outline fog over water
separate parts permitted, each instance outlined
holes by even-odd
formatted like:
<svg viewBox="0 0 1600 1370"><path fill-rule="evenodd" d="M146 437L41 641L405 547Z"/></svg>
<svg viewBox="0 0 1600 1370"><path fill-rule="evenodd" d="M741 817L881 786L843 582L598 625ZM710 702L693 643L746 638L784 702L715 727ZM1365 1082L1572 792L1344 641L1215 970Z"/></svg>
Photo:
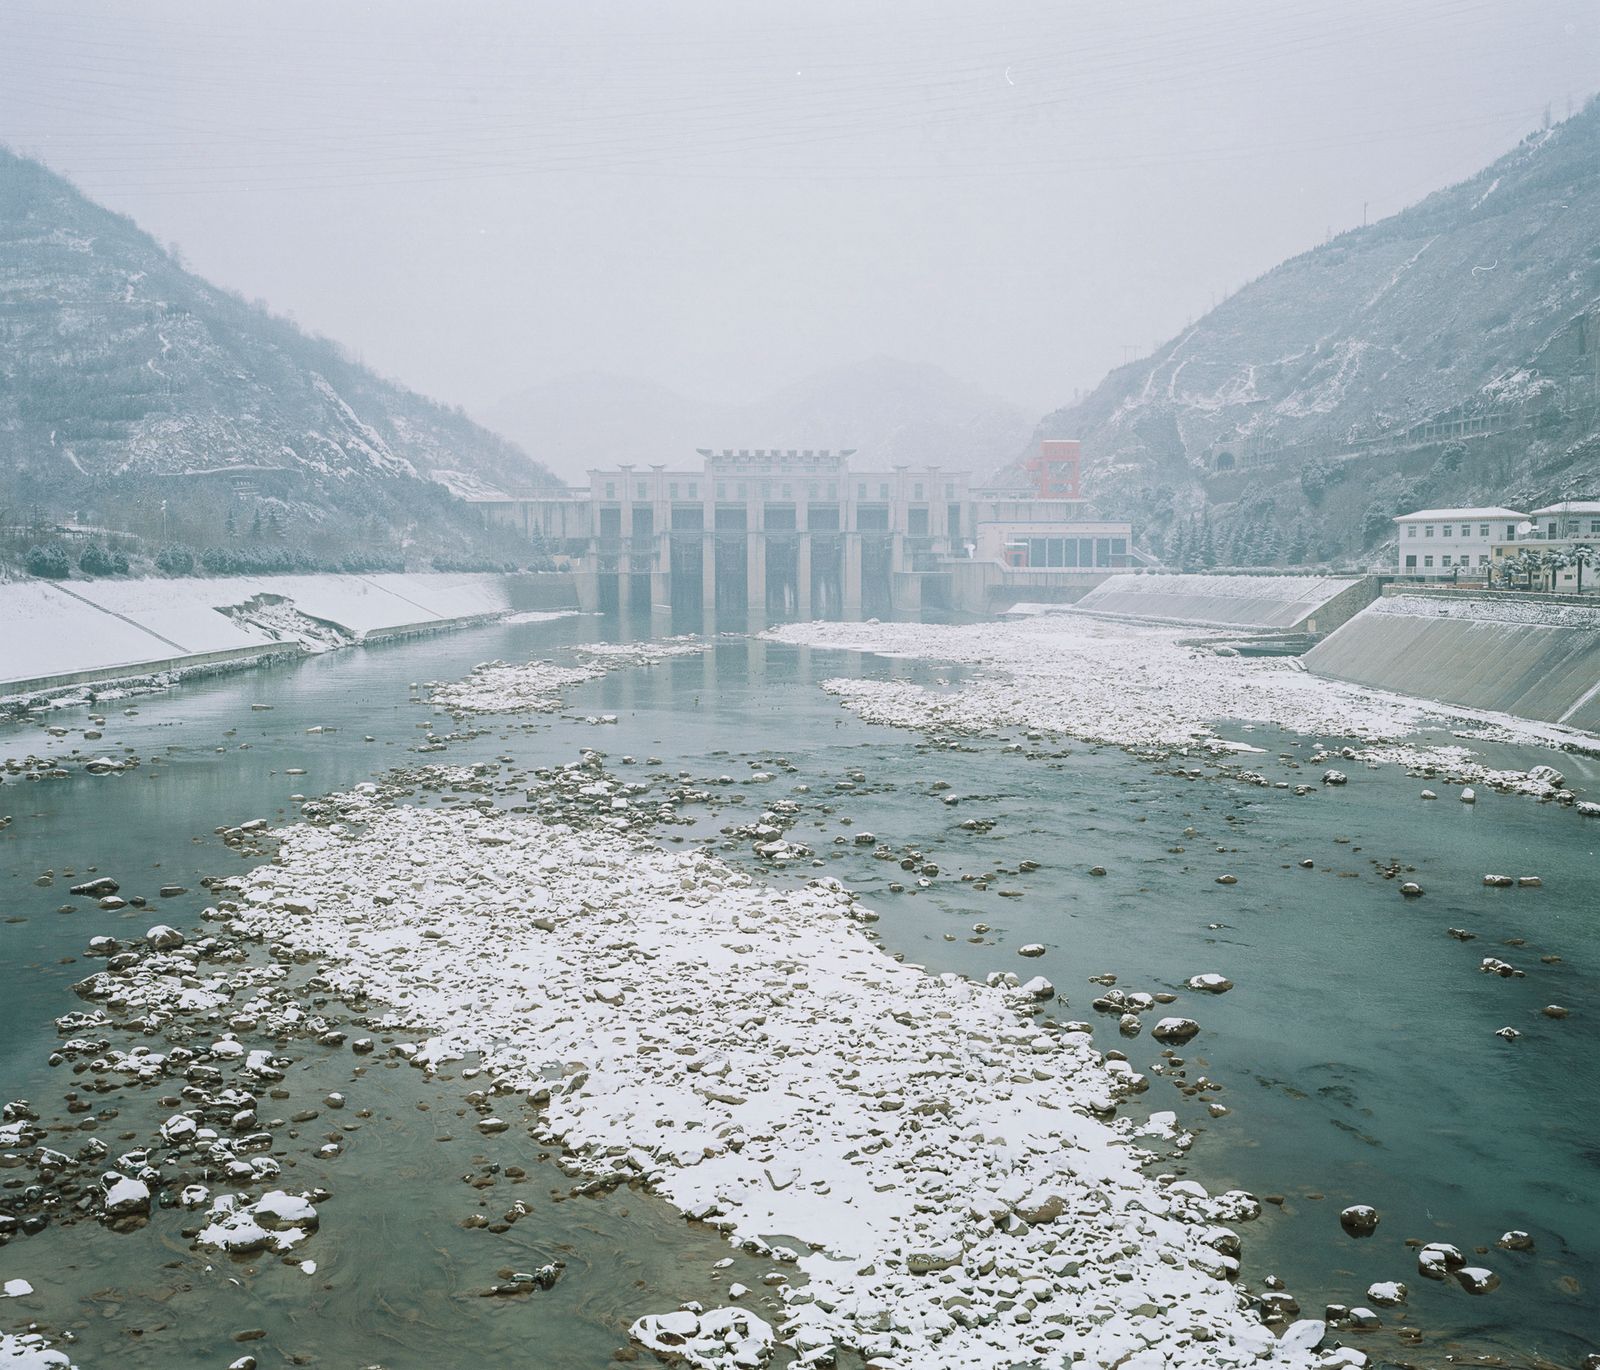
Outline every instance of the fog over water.
<svg viewBox="0 0 1600 1370"><path fill-rule="evenodd" d="M1469 173L1596 90L1600 11L1583 0L1539 4L1363 0L1289 7L1261 0L1179 7L1141 3L814 3L801 7L709 0L591 5L200 3L50 5L19 0L0 11L0 136L181 248L194 269L347 344L373 366L442 399L485 411L509 394L575 371L620 374L717 402L749 402L818 369L878 354L935 364L1037 414L1065 401L1279 260Z"/></svg>

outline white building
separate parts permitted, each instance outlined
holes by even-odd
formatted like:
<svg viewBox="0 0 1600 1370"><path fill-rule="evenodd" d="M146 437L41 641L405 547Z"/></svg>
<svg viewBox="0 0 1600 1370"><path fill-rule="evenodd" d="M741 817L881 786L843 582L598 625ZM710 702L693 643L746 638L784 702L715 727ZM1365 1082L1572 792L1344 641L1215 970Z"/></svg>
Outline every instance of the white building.
<svg viewBox="0 0 1600 1370"><path fill-rule="evenodd" d="M1546 540L1588 541L1600 545L1600 500L1562 502L1534 510L1532 514L1533 536Z"/></svg>
<svg viewBox="0 0 1600 1370"><path fill-rule="evenodd" d="M1486 578L1496 545L1517 541L1520 527L1529 524L1529 515L1500 507L1422 510L1397 517L1398 553L1398 575L1409 578L1458 580Z"/></svg>
<svg viewBox="0 0 1600 1370"><path fill-rule="evenodd" d="M1600 554L1600 500L1562 502L1534 510L1529 524L1518 529L1516 541L1496 539L1495 559L1509 559L1523 553L1544 553L1544 564L1535 568L1530 578L1532 586L1556 593L1592 593L1600 590L1600 565L1587 552L1574 554L1581 547Z"/></svg>

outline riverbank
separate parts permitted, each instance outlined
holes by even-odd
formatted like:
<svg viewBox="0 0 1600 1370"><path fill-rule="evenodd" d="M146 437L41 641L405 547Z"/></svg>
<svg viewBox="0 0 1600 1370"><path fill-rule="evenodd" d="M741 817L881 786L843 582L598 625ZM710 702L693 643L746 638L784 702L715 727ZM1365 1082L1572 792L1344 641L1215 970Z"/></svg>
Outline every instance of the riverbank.
<svg viewBox="0 0 1600 1370"><path fill-rule="evenodd" d="M500 574L303 575L205 578L193 577L64 582L29 580L0 583L0 698L50 697L92 686L150 689L195 676L245 668L288 657L452 629L493 620L523 607L511 578Z"/></svg>

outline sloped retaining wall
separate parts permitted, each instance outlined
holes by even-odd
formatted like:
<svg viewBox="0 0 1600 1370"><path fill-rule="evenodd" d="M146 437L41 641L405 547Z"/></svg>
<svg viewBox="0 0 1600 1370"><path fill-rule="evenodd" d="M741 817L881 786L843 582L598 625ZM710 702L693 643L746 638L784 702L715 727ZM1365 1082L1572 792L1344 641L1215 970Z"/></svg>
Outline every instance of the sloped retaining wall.
<svg viewBox="0 0 1600 1370"><path fill-rule="evenodd" d="M333 625L346 641L368 642L488 622L513 607L500 574L420 574L367 576L313 575L52 582L32 579L0 583L0 696L39 693L84 683L243 667L307 650L294 635L222 610L265 597L282 601L310 622Z"/></svg>
<svg viewBox="0 0 1600 1370"><path fill-rule="evenodd" d="M1335 679L1600 733L1600 605L1516 595L1469 595L1456 592L1441 594L1398 593L1381 598L1307 653L1302 660L1309 671Z"/></svg>
<svg viewBox="0 0 1600 1370"><path fill-rule="evenodd" d="M1076 606L1080 611L1169 623L1325 634L1350 618L1378 594L1378 581L1369 577L1136 573L1112 575L1081 598Z"/></svg>

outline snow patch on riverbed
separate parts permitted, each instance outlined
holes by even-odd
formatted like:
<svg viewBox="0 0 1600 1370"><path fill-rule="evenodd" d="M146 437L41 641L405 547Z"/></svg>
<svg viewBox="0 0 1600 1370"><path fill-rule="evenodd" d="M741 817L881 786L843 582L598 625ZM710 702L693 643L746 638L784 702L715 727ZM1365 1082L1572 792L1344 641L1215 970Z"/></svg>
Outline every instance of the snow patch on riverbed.
<svg viewBox="0 0 1600 1370"><path fill-rule="evenodd" d="M50 1347L43 1337L36 1333L10 1334L0 1332L0 1366L5 1370L74 1370L73 1364L67 1355Z"/></svg>
<svg viewBox="0 0 1600 1370"><path fill-rule="evenodd" d="M766 636L797 644L947 662L975 668L956 688L941 690L903 681L832 679L822 685L867 720L905 727L987 731L1006 726L1040 729L1123 746L1203 747L1221 752L1235 747L1217 734L1219 720L1233 719L1267 723L1308 736L1337 736L1372 743L1374 757L1412 764L1459 764L1459 750L1403 742L1428 727L1454 726L1473 735L1546 746L1591 738L1562 728L1379 691L1311 675L1293 658L1219 655L1210 639L1190 629L1115 623L1065 613L1023 621L952 626L910 623L807 623L774 628Z"/></svg>
<svg viewBox="0 0 1600 1370"><path fill-rule="evenodd" d="M573 667L535 660L524 663L489 662L477 664L466 678L451 682L429 682L430 701L456 712L554 712L563 706L563 691L617 669L654 665L671 657L699 654L708 644L689 637L623 644L586 644L577 650L590 660Z"/></svg>
<svg viewBox="0 0 1600 1370"><path fill-rule="evenodd" d="M1219 1203L1191 1182L1168 1186L1141 1173L1131 1124L1105 1122L1132 1072L1108 1067L1086 1033L1034 1022L1024 996L895 962L858 929L870 917L836 881L790 890L763 886L702 851L671 853L518 815L375 807L368 792L351 809L364 828L298 826L285 831L278 860L242 881L245 927L318 957L332 982L392 1005L392 1026L431 1034L417 1056L432 1063L480 1052L497 1078L545 1109L539 1140L565 1144L568 1173L600 1185L637 1181L762 1252L783 1238L811 1245L798 1261L810 1282L789 1292L780 1338L803 1352L848 1344L886 1367L959 1370L1013 1365L1242 1366L1275 1354L1282 1363L1314 1365L1319 1323L1280 1343L1247 1312L1217 1248Z"/></svg>

